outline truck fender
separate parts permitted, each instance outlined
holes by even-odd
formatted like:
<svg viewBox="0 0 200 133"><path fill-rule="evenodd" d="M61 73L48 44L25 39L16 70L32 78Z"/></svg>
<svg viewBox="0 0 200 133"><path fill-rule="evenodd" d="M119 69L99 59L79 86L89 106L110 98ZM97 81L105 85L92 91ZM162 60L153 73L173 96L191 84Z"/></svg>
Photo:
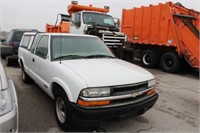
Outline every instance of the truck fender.
<svg viewBox="0 0 200 133"><path fill-rule="evenodd" d="M25 65L24 64L24 60L22 56L18 58L18 62L21 68L23 66L21 65ZM23 63L23 64L22 64L22 63Z"/></svg>
<svg viewBox="0 0 200 133"><path fill-rule="evenodd" d="M29 70L29 69L24 62L25 62L23 56L22 56L18 58L18 62L20 66L20 67L24 67L24 69L27 73Z"/></svg>
<svg viewBox="0 0 200 133"><path fill-rule="evenodd" d="M56 83L62 87L68 97L69 101L74 102L74 100L71 92L68 86L64 81L57 77L55 77L51 80L50 84L51 82L50 89L50 90L52 94L51 93L52 97L53 98L54 98L53 91L53 84Z"/></svg>

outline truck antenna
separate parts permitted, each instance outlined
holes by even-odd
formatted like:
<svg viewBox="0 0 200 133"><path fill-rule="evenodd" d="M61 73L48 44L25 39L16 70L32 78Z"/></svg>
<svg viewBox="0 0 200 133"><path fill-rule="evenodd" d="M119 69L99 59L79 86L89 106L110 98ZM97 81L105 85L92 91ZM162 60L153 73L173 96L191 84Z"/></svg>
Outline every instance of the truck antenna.
<svg viewBox="0 0 200 133"><path fill-rule="evenodd" d="M62 63L61 60L61 49L62 45L61 42L61 38L59 39L60 43L60 50L59 48L60 52L60 63L59 61L60 65ZM61 36L62 38L62 35Z"/></svg>

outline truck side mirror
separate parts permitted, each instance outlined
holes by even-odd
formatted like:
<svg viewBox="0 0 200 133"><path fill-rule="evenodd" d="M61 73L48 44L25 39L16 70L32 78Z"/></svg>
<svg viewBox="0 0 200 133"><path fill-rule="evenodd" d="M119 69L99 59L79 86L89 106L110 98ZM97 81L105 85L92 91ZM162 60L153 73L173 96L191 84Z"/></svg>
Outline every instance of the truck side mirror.
<svg viewBox="0 0 200 133"><path fill-rule="evenodd" d="M120 19L118 18L114 18L115 27L118 28L120 28Z"/></svg>

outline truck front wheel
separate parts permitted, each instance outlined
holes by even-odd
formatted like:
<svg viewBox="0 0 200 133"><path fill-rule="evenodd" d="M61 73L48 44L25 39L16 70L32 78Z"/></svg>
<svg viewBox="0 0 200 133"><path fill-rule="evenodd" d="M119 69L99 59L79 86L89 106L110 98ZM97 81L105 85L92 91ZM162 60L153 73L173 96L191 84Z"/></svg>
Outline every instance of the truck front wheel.
<svg viewBox="0 0 200 133"><path fill-rule="evenodd" d="M172 73L177 72L180 66L180 60L177 54L173 52L167 52L162 55L160 63L161 63L161 67L163 71Z"/></svg>
<svg viewBox="0 0 200 133"><path fill-rule="evenodd" d="M65 93L61 88L56 88L56 90L54 94L55 98L54 102L56 118L59 126L63 131L72 131L73 127L72 118L70 114L69 103L69 101L66 94Z"/></svg>
<svg viewBox="0 0 200 133"><path fill-rule="evenodd" d="M141 59L142 64L144 67L148 67L151 68L156 67L157 63L158 65L159 57L156 51L152 50L144 50L141 55L140 61Z"/></svg>

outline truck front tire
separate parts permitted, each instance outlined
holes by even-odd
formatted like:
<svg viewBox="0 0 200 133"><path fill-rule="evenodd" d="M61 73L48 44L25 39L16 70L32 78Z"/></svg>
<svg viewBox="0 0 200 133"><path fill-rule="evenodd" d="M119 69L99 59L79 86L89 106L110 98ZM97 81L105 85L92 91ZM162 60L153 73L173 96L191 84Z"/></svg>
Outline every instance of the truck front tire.
<svg viewBox="0 0 200 133"><path fill-rule="evenodd" d="M66 94L62 89L62 88L59 87L58 89L57 87L54 93L55 98L54 101L54 106L56 118L59 126L63 131L72 131L72 130L74 126L71 115L69 107L69 101Z"/></svg>
<svg viewBox="0 0 200 133"><path fill-rule="evenodd" d="M173 52L167 52L162 55L160 63L161 63L161 67L163 71L173 73L177 72L180 66L180 60L177 54Z"/></svg>
<svg viewBox="0 0 200 133"><path fill-rule="evenodd" d="M140 61L141 60L143 66L145 67L152 68L156 67L157 63L158 65L159 57L156 51L152 50L144 50L141 55Z"/></svg>

